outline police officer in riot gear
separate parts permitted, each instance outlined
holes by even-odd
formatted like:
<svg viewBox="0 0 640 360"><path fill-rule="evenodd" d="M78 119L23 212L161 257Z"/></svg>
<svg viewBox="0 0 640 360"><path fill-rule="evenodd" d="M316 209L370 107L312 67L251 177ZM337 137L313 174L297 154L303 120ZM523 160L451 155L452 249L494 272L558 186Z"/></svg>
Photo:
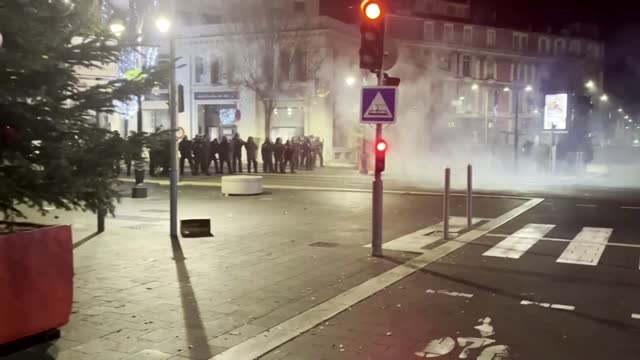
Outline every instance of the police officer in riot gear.
<svg viewBox="0 0 640 360"><path fill-rule="evenodd" d="M263 173L271 173L274 171L273 166L273 145L269 138L266 138L264 142L261 147L261 152L263 164Z"/></svg>

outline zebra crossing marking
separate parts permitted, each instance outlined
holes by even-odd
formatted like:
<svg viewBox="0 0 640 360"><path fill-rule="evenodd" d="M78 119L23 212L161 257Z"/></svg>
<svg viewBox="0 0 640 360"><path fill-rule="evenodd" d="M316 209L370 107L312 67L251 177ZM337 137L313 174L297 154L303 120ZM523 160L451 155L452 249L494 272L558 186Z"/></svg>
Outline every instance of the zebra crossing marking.
<svg viewBox="0 0 640 360"><path fill-rule="evenodd" d="M555 225L543 224L528 224L505 239L484 253L483 256L487 256L509 258L519 258L545 235L555 227Z"/></svg>
<svg viewBox="0 0 640 360"><path fill-rule="evenodd" d="M555 262L594 266L597 265L603 253L609 238L614 230L610 228L605 228L583 227L580 233L576 235L563 252Z"/></svg>

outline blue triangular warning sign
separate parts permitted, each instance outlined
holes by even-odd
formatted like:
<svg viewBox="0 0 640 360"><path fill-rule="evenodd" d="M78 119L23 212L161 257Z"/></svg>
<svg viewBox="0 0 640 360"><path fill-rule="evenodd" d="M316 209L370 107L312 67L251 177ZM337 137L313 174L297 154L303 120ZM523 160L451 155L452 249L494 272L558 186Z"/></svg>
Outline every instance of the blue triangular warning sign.
<svg viewBox="0 0 640 360"><path fill-rule="evenodd" d="M364 114L365 117L374 118L393 118L393 114L386 103L380 92L378 92Z"/></svg>

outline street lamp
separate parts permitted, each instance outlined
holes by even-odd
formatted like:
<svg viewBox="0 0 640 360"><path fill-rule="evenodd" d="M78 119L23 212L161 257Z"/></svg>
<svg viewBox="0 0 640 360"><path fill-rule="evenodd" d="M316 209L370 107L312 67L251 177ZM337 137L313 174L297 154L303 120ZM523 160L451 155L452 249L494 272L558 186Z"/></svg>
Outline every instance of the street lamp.
<svg viewBox="0 0 640 360"><path fill-rule="evenodd" d="M120 20L117 20L110 24L110 31L115 35L118 37L120 37L125 30L125 26L124 25Z"/></svg>
<svg viewBox="0 0 640 360"><path fill-rule="evenodd" d="M155 23L156 27L159 32L164 33L168 32L171 27L171 22L168 18L164 16L161 16L156 19Z"/></svg>
<svg viewBox="0 0 640 360"><path fill-rule="evenodd" d="M355 77L351 76L347 76L345 80L345 84L348 86L352 86L354 85L356 81Z"/></svg>
<svg viewBox="0 0 640 360"><path fill-rule="evenodd" d="M503 90L503 92L509 92L510 90L510 88L508 87L504 87Z"/></svg>
<svg viewBox="0 0 640 360"><path fill-rule="evenodd" d="M479 88L478 84L474 83L473 85L472 83L471 90L476 91L479 89Z"/></svg>
<svg viewBox="0 0 640 360"><path fill-rule="evenodd" d="M593 80L589 80L585 83L585 87L590 90L594 90L595 88L595 82Z"/></svg>
<svg viewBox="0 0 640 360"><path fill-rule="evenodd" d="M623 111L622 107L621 109L620 107L618 110L619 113L622 113Z"/></svg>
<svg viewBox="0 0 640 360"><path fill-rule="evenodd" d="M608 100L608 96L606 94L602 94L600 97L600 101L603 102L607 102Z"/></svg>
<svg viewBox="0 0 640 360"><path fill-rule="evenodd" d="M524 89L526 92L530 92L534 90L533 89L531 85L527 85Z"/></svg>
<svg viewBox="0 0 640 360"><path fill-rule="evenodd" d="M137 161L134 168L135 180L135 185L132 189L132 198L147 198L147 190L144 183L145 171L145 165L143 161ZM134 24L129 28L137 29L135 34L131 34L130 40L133 39L134 43L129 45L133 47L139 46L143 39L141 28L144 18L134 18L131 20L139 24ZM128 70L124 77L133 80L142 80L141 76L143 64L142 63L142 53L138 50L138 68ZM171 22L166 16L159 16L155 21L156 29L161 33L165 33L169 31L171 27ZM143 133L142 95L137 95L137 133ZM118 19L111 23L109 27L111 32L119 38L127 29L121 20ZM174 90L172 87L171 91L173 94ZM170 106L170 110L173 103Z"/></svg>

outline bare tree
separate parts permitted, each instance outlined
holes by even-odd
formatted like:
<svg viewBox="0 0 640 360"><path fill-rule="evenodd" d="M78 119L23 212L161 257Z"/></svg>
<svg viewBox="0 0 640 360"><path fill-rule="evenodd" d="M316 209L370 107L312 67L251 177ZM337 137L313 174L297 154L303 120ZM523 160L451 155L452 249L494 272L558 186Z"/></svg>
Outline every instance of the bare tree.
<svg viewBox="0 0 640 360"><path fill-rule="evenodd" d="M226 74L228 82L237 84L254 92L264 111L264 129L265 137L269 136L278 95L284 91L306 96L309 82L315 79L326 56L318 41L319 22L299 14L295 16L276 6L277 2L262 1L247 9L244 14L237 14L243 11L236 7L230 11L238 21L224 25L226 43L225 50L229 52L229 59L233 64L227 68Z"/></svg>

